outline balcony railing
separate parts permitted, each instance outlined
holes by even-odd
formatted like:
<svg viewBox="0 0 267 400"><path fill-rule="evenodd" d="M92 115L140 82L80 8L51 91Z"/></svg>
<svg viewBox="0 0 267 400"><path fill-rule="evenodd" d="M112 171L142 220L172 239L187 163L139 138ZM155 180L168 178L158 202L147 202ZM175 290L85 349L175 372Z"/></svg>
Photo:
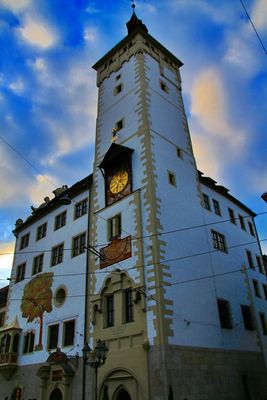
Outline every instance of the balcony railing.
<svg viewBox="0 0 267 400"><path fill-rule="evenodd" d="M0 354L0 368L4 366L17 366L17 361L18 355L19 354L10 352L8 353L4 353Z"/></svg>

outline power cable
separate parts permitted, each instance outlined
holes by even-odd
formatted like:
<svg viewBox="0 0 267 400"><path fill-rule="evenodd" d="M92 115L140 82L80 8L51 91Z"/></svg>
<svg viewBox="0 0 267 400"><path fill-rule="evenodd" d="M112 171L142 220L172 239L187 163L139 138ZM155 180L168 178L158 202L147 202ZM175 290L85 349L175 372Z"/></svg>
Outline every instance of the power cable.
<svg viewBox="0 0 267 400"><path fill-rule="evenodd" d="M215 225L223 223L229 222L232 220L230 219L224 219L226 220L215 221L208 223L201 224L192 226L190 227L180 228L153 234L140 236L139 237L131 236L133 241L135 241L145 239L156 236L161 236L173 233L186 231L187 230L195 229L203 227ZM46 250L42 249L40 250L26 251L12 252L0 253L0 256L9 255L16 255L40 253L52 252L52 249ZM94 248L107 246L110 243L102 243L92 247L94 247ZM259 216L267 214L267 210L266 212L261 212L256 215ZM64 248L63 251L69 251L74 250L71 248ZM248 218L252 216L246 215L245 214L244 218ZM263 240L258 240L260 241L258 242L266 240L264 238Z"/></svg>
<svg viewBox="0 0 267 400"><path fill-rule="evenodd" d="M120 229L123 230L121 231L131 236L133 240L139 240L147 238L154 237L181 231L191 229L195 229L200 227L207 226L207 224L202 224L191 227L187 227L174 230L147 235L145 235L141 237L136 237L124 229ZM53 182L45 175L36 168L34 164L33 164L25 157L13 146L8 142L1 136L0 135L0 139L8 146L20 157L34 169L38 174L42 176L53 186L57 188L57 185ZM98 217L106 222L108 222L108 220L98 214L96 214L88 208L88 213L97 217ZM97 247L101 247L105 245L98 245L94 246L90 246L89 252L90 250L93 254L98 251L94 249ZM221 221L217 222L213 222L208 225L210 225L227 222L231 220L232 219L228 219ZM0 253L0 255L17 254L23 254L21 253ZM263 213L258 213L257 216L260 215L267 214L267 212L261 212ZM73 199L72 200L76 205L80 202ZM242 217L246 218L251 218L250 214ZM236 221L239 218L235 218ZM25 253L27 252L22 252Z"/></svg>
<svg viewBox="0 0 267 400"><path fill-rule="evenodd" d="M266 56L267 56L267 51L263 43L251 18L245 6L243 1L241 0L240 1L240 2L243 8L250 23L253 28L253 30L254 30L257 37L261 45Z"/></svg>
<svg viewBox="0 0 267 400"><path fill-rule="evenodd" d="M63 322L70 321L70 318L65 318L64 320L60 318L50 311L50 312L47 313L51 315L58 321L59 321L64 324L65 323ZM27 300L34 304L35 306L39 304L35 302L34 299L30 298L25 298L25 300ZM19 283L15 283L15 286L21 290L24 294L24 289L21 288L18 284ZM80 336L80 337L84 337L84 335L78 331L76 331L74 332ZM38 297L38 300L46 300L49 298L47 297L42 297L44 298ZM9 301L15 300L16 301L21 301L22 299L22 298L20 299L9 299ZM57 298L52 296L51 296L51 300ZM67 297L72 297L70 296L69 296ZM76 323L76 318L75 321ZM84 294L83 296L85 296ZM77 347L76 345L75 347ZM76 327L76 324L75 325Z"/></svg>
<svg viewBox="0 0 267 400"><path fill-rule="evenodd" d="M127 272L131 270L145 268L153 265L156 266L160 266L160 264L165 265L168 263L175 262L173 261L178 261L201 256L214 253L221 253L221 250L217 249L213 249L207 251L179 257L158 261L159 262L152 261L146 264L139 265L127 268L124 268L121 270L116 269L111 271L109 270L103 270L89 271L88 274L91 275L105 274L109 274L112 272L116 272L121 273L119 272L125 271ZM82 272L80 273L75 273L65 274L53 275L53 277L60 277L81 276L85 276L87 272ZM246 246L257 243L256 241L253 241L227 247L227 250L236 248ZM33 278L32 274L31 276L23 278L25 279L23 280L28 280ZM266 239L262 239L261 241L267 241L267 237ZM38 275L33 275L36 276Z"/></svg>
<svg viewBox="0 0 267 400"><path fill-rule="evenodd" d="M166 283L161 285L155 286L151 286L145 289L146 291L153 290L157 288L161 289L184 284L189 283L191 283L204 280L228 275L240 272L243 273L243 271L247 270L248 272L251 268L244 268L240 268L215 274L206 275L202 277L189 279L188 280L178 281L171 283ZM77 294L75 295L68 295L68 298L79 298L87 296L84 294ZM11 298L13 299L9 299L9 301L21 301L21 298ZM152 298L152 299L156 301L153 297L155 296L148 294L146 295ZM43 297L43 298L38 298L42 300L47 300L47 297ZM17 283L14 284L22 290L24 290L18 286ZM122 288L117 292L123 292ZM55 295L50 298L55 299Z"/></svg>
<svg viewBox="0 0 267 400"><path fill-rule="evenodd" d="M27 159L13 146L8 142L1 136L0 135L0 139L9 147L21 158L29 165L40 175L44 178L53 186L57 188L57 187L48 177L38 170L34 164L33 164Z"/></svg>

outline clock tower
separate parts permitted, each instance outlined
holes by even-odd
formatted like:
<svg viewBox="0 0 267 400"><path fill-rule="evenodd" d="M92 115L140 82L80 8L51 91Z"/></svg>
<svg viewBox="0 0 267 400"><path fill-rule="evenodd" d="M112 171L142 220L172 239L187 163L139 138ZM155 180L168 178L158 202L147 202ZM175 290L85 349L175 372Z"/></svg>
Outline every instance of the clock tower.
<svg viewBox="0 0 267 400"><path fill-rule="evenodd" d="M179 70L183 63L178 59L148 33L147 28L134 12L127 25L128 35L93 66L97 73L97 85L99 90L95 156L93 182L90 244L100 251L101 258L90 255L89 291L90 299L88 320L93 321L88 335L95 340L99 338L106 341L109 351L105 366L101 368L102 390L107 384L110 398L121 388L121 376L125 376L123 388L131 399L145 399L152 398L153 385L149 383L156 379L160 388L160 398L167 398L171 385L167 375L166 347L174 335L172 323L172 307L174 302L171 293L167 293L165 286L171 279L172 267L163 261L174 256L175 245L167 243L160 233L168 229L171 220L177 217L177 206L188 204L188 214L193 201L199 209L200 199L196 169L181 93L181 82ZM186 219L184 208L181 222ZM117 372L113 371L116 365Z"/></svg>
<svg viewBox="0 0 267 400"><path fill-rule="evenodd" d="M202 324L199 329L187 331L190 326L183 321L196 319L204 310L217 316L214 287L203 280L197 283L201 263L201 273L209 276L211 269L200 185L182 98L180 68L183 63L148 33L148 29L134 12L127 25L128 35L98 61L93 68L97 71L98 103L95 156L91 200L91 211L89 244L100 252L100 259L93 254L89 254L88 295L88 310L87 322L91 321L87 339L93 342L100 338L105 341L109 350L105 365L100 370L99 390L103 397L106 390L110 399L169 399L176 383L172 371L176 356L181 357L181 348L205 346L209 347L210 343ZM173 286L173 282L188 280L187 285ZM218 333L214 331L214 347L218 346ZM194 258L187 257L193 251L197 254ZM192 304L197 297L203 300ZM190 224L197 228L188 230Z"/></svg>

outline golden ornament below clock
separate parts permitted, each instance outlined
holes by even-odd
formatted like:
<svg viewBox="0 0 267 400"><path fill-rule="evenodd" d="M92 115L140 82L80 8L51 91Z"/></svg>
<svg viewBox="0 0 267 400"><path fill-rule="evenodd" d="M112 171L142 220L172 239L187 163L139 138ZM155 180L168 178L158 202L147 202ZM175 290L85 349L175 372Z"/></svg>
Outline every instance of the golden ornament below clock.
<svg viewBox="0 0 267 400"><path fill-rule="evenodd" d="M112 194L117 194L123 191L127 184L129 179L129 175L127 171L123 170L120 170L113 175L110 181L109 187Z"/></svg>

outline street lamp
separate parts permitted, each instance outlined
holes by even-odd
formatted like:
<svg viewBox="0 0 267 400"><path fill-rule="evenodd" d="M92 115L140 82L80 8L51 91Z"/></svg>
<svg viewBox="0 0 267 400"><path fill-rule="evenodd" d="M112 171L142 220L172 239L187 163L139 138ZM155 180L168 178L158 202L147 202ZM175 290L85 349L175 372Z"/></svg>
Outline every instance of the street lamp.
<svg viewBox="0 0 267 400"><path fill-rule="evenodd" d="M106 354L108 350L107 345L106 347L105 341L101 341L99 338L96 342L96 347L92 350L86 341L83 349L82 350L83 354L83 358L86 364L87 364L94 369L94 400L98 400L98 384L97 380L98 376L98 368L102 366L105 363L106 359Z"/></svg>

